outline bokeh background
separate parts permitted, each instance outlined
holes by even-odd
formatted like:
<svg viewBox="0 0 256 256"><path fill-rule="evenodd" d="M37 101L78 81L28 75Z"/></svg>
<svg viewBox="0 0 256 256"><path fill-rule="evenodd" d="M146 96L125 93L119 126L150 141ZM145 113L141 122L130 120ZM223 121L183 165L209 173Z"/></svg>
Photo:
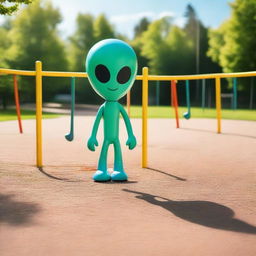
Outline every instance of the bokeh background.
<svg viewBox="0 0 256 256"><path fill-rule="evenodd" d="M79 0L68 1L54 0L23 0L18 1L0 1L0 67L5 68L33 70L35 61L40 59L43 63L43 70L85 72L85 59L88 51L97 41L108 38L118 38L127 42L135 49L138 59L139 67L138 74L141 74L142 66L148 66L151 74L166 75L198 74L205 73L250 71L256 70L255 32L256 28L256 0L193 0L189 1L185 0L141 0L117 1L89 0L85 1ZM63 78L43 78L43 102L51 102L58 101L58 95L68 95L70 90L70 80ZM254 101L255 95L255 81L251 78L238 78L238 108L256 108ZM98 104L103 101L91 88L86 79L77 79L76 94L77 103ZM0 80L0 108L6 108L13 103L13 90L12 77L2 76ZM35 96L34 78L19 77L20 98L22 103L34 102ZM156 100L156 88L153 82L149 89L149 104L170 105L169 83L161 81L160 92L160 99ZM201 81L191 81L191 101L194 106L200 105L201 99ZM206 87L206 107L214 107L214 81L207 80ZM132 90L131 104L136 105L141 105L141 82L137 81ZM232 80L222 79L222 93L228 93L232 91ZM185 106L185 86L178 86L179 104ZM230 107L230 103L223 101L223 107Z"/></svg>

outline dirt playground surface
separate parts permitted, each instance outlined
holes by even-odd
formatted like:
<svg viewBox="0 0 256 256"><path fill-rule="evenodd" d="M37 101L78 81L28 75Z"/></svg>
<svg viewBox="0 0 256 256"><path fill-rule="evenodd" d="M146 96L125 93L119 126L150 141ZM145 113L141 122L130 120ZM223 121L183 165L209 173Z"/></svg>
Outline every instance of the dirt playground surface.
<svg viewBox="0 0 256 256"><path fill-rule="evenodd" d="M186 255L206 256L210 255L227 256L232 255L251 256L256 255L256 220L255 216L256 204L256 122L223 120L223 135L216 134L216 121L204 119L181 120L181 129L175 129L175 121L166 119L149 119L149 169L140 168L141 148L141 120L133 118L132 122L139 145L132 152L125 147L126 133L122 121L120 129L125 168L130 180L125 183L94 183L91 178L96 166L100 151L100 147L94 152L90 152L85 146L91 130L94 118L80 116L75 118L75 139L72 143L65 141L64 136L69 130L69 117L43 120L43 153L44 169L38 170L35 166L35 120L23 121L24 134L19 135L16 121L0 122L0 256L15 255L21 256L36 255L84 255L88 256L115 255L125 256ZM113 165L113 149L110 147L109 166ZM102 127L99 127L98 141L102 146Z"/></svg>

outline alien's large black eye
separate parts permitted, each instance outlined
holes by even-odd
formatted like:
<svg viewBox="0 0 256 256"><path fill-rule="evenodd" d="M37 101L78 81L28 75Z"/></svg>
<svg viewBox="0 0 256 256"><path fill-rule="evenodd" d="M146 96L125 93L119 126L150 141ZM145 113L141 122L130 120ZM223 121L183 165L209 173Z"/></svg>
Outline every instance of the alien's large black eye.
<svg viewBox="0 0 256 256"><path fill-rule="evenodd" d="M129 78L130 80L131 73L131 69L127 66L124 67L119 71L117 76L117 80L120 84L124 84L124 83L128 82Z"/></svg>
<svg viewBox="0 0 256 256"><path fill-rule="evenodd" d="M105 65L100 64L96 66L95 70L95 74L97 78L100 82L105 83L109 81L110 79L110 73L108 69Z"/></svg>

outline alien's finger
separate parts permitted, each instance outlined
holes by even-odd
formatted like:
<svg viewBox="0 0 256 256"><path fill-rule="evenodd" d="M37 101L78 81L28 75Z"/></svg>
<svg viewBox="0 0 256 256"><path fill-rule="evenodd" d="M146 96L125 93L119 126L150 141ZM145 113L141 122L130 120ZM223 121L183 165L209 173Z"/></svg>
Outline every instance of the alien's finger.
<svg viewBox="0 0 256 256"><path fill-rule="evenodd" d="M97 147L98 145L98 141L96 139L95 144Z"/></svg>
<svg viewBox="0 0 256 256"><path fill-rule="evenodd" d="M136 141L133 141L130 145L130 149L134 149L136 145Z"/></svg>
<svg viewBox="0 0 256 256"><path fill-rule="evenodd" d="M94 151L95 151L94 145L92 144L88 144L88 146L89 150Z"/></svg>

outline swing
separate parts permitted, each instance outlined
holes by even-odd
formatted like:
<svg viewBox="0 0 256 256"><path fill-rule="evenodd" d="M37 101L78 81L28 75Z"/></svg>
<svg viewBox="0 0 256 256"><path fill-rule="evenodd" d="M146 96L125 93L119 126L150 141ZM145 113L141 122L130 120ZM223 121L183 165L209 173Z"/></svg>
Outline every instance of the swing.
<svg viewBox="0 0 256 256"><path fill-rule="evenodd" d="M183 117L188 120L188 118L189 120L191 116L190 101L190 95L189 84L189 80L186 80L186 100L187 108L187 112L183 113Z"/></svg>
<svg viewBox="0 0 256 256"><path fill-rule="evenodd" d="M70 125L70 132L65 135L66 140L68 141L72 141L74 137L74 118L75 102L75 77L71 77L71 108Z"/></svg>

